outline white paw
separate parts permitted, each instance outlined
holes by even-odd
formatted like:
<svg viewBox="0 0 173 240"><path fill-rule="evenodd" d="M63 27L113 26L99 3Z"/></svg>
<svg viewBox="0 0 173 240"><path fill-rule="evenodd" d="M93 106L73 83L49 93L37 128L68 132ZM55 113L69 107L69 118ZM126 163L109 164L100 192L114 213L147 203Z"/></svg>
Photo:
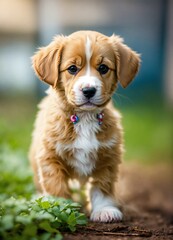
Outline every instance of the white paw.
<svg viewBox="0 0 173 240"><path fill-rule="evenodd" d="M114 222L121 221L123 217L123 215L119 209L115 207L103 207L101 210L95 211L92 212L90 217L91 221L98 222Z"/></svg>

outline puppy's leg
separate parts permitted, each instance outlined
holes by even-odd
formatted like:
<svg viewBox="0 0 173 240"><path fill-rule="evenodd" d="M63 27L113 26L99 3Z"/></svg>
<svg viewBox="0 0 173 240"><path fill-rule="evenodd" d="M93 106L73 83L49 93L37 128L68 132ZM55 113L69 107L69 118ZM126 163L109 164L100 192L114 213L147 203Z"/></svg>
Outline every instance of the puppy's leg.
<svg viewBox="0 0 173 240"><path fill-rule="evenodd" d="M91 194L92 210L91 217L89 218L93 221L98 222L108 222L117 221L121 221L123 216L121 212L117 207L115 201L112 197L109 196L104 194L99 188L95 187L92 190Z"/></svg>
<svg viewBox="0 0 173 240"><path fill-rule="evenodd" d="M91 190L91 198L92 210L90 219L93 221L98 222L107 222L118 221L122 220L123 215L122 214L120 210L118 208L115 200L114 187L114 182L108 181L109 182L105 182L105 179L96 179L98 180L93 182L93 186Z"/></svg>
<svg viewBox="0 0 173 240"><path fill-rule="evenodd" d="M70 193L68 185L68 178L67 173L65 170L65 169L58 159L57 157L47 157L42 156L42 158L39 158L37 163L38 165L38 172L39 180L43 194L47 195L51 195L59 197L69 198L70 197Z"/></svg>

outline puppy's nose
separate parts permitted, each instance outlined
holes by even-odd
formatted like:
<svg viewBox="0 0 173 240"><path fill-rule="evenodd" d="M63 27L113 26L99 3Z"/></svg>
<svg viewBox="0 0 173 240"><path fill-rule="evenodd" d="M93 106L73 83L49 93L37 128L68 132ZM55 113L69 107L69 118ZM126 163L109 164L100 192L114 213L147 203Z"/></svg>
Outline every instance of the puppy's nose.
<svg viewBox="0 0 173 240"><path fill-rule="evenodd" d="M96 92L96 88L94 87L84 87L86 88L82 88L82 91L85 97L89 99L93 97L94 96Z"/></svg>

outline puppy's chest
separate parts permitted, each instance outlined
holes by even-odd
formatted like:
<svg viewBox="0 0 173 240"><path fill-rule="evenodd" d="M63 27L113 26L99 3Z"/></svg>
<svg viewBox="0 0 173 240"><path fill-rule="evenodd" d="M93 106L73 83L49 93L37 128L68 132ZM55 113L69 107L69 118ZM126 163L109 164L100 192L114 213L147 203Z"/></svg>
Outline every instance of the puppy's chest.
<svg viewBox="0 0 173 240"><path fill-rule="evenodd" d="M56 152L66 163L68 165L73 168L76 173L81 176L86 176L90 175L95 168L96 164L98 160L98 152L100 148L104 148L105 150L106 151L110 149L116 142L116 136L112 136L108 139L102 142L97 139L97 135L99 135L99 132L102 131L102 125L99 125L98 120L95 114L92 115L80 116L80 121L74 125L74 129L76 136L75 140L70 143L66 143L58 142L56 144Z"/></svg>
<svg viewBox="0 0 173 240"><path fill-rule="evenodd" d="M100 127L96 119L92 119L92 117L90 120L85 117L81 117L80 121L76 124L74 126L74 130L76 134L76 137L74 141L70 143L66 144L57 142L56 147L56 151L68 165L72 167L78 174L82 176L83 175L87 176L87 175L91 174L95 166L97 160L98 150L100 146L100 142L97 139L96 135L100 129Z"/></svg>

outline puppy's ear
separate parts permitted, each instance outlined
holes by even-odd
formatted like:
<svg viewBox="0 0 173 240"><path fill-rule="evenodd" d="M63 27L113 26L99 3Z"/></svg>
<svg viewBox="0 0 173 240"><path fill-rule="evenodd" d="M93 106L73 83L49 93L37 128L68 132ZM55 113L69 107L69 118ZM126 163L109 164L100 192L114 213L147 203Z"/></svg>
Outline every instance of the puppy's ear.
<svg viewBox="0 0 173 240"><path fill-rule="evenodd" d="M57 83L59 75L59 67L61 59L62 50L64 45L63 46L64 38L66 38L62 36L59 36L55 37L53 42L48 45L47 47L43 47L39 49L39 50L32 58L32 62L35 72L40 79L45 82L55 87Z"/></svg>
<svg viewBox="0 0 173 240"><path fill-rule="evenodd" d="M123 39L118 36L113 35L113 36L110 37L110 41L113 47L117 63L117 77L123 87L126 88L129 83L133 80L139 69L140 63L140 54L138 54L130 48L124 44L123 43Z"/></svg>

